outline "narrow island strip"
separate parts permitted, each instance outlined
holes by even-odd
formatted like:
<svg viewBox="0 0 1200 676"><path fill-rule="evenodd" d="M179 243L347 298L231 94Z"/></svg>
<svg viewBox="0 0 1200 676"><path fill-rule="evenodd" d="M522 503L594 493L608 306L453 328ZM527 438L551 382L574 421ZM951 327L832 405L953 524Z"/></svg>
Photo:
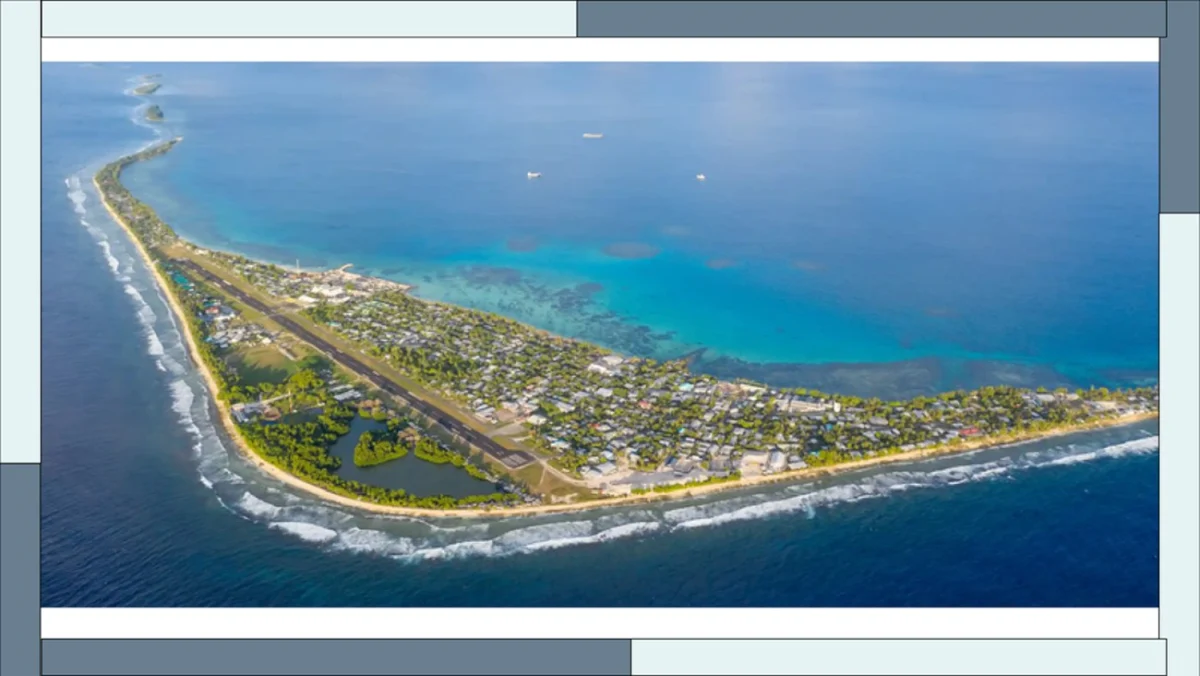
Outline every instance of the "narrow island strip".
<svg viewBox="0 0 1200 676"><path fill-rule="evenodd" d="M161 86L159 82L150 81L139 85L132 90L132 94L138 96L147 96L155 93Z"/></svg>
<svg viewBox="0 0 1200 676"><path fill-rule="evenodd" d="M581 341L559 337L498 315L412 297L406 285L348 272L349 265L325 272L294 270L196 246L184 240L120 183L123 168L168 152L182 140L177 137L105 165L92 180L106 209L132 240L179 319L190 356L213 395L221 423L239 452L267 474L324 500L367 511L421 517L515 516L581 510L683 497L1010 444L1094 428L1128 424L1158 416L1158 388L1035 391L1003 386L890 402L797 389L782 390L751 382L727 382L689 372L684 362L624 357ZM361 436L354 452L355 464L369 468L413 453L429 462L448 463L502 487L501 491L462 498L423 496L342 479L328 447L347 432L355 412L387 423L381 433ZM247 362L230 365L230 350L248 335L283 351L304 349L329 361L323 368L298 367L282 382L253 382Z"/></svg>

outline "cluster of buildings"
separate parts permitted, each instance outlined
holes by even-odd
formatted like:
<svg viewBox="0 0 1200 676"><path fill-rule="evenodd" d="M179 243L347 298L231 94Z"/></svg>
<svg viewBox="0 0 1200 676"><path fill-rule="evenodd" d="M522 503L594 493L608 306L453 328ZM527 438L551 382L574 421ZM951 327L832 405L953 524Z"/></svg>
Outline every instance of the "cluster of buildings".
<svg viewBox="0 0 1200 676"><path fill-rule="evenodd" d="M687 373L681 369L670 371L646 382L640 362L628 374L614 373L590 391L573 392L565 415L551 415L537 430L552 448L574 459L581 476L593 483L637 487L689 482L737 472L747 475L807 467L801 456L806 444L795 440L806 426L802 411L822 421L842 408L838 402L747 384L729 383Z"/></svg>
<svg viewBox="0 0 1200 676"><path fill-rule="evenodd" d="M264 328L256 324L242 324L225 329L215 330L205 340L221 348L228 348L235 345L256 344L271 344L274 340L269 332Z"/></svg>
<svg viewBox="0 0 1200 676"><path fill-rule="evenodd" d="M341 384L330 388L329 392L337 402L344 403L362 398L361 393L351 385L347 384Z"/></svg>
<svg viewBox="0 0 1200 676"><path fill-rule="evenodd" d="M233 416L239 423L246 424L257 421L270 422L276 422L283 416L277 407L271 406L274 402L287 397L287 394L272 399L252 402L236 403L231 406L231 412Z"/></svg>
<svg viewBox="0 0 1200 676"><path fill-rule="evenodd" d="M480 420L491 424L536 423L545 418L537 413L543 402L560 397L565 408L574 390L569 387L572 380L583 376L602 377L596 370L615 374L623 360L581 343L559 339L499 317L439 303L422 302L405 295L383 295L330 307L328 325L349 339L458 401L462 408Z"/></svg>
<svg viewBox="0 0 1200 676"><path fill-rule="evenodd" d="M308 308L323 302L338 304L369 297L381 291L407 291L411 286L348 272L349 265L330 271L307 271L260 263L237 255L203 249L192 245L192 253L213 257L240 274L249 282L278 298L289 298Z"/></svg>
<svg viewBox="0 0 1200 676"><path fill-rule="evenodd" d="M321 320L354 342L458 402L464 410L491 424L520 425L528 445L553 453L559 466L600 487L642 486L691 481L738 472L744 475L767 474L955 442L963 439L1098 416L1157 409L1157 390L1137 390L1118 394L1035 392L999 387L891 403L735 382L689 373L683 364L623 357L580 342L563 339L501 317L454 306L417 300L405 294L354 295L336 305L322 304Z"/></svg>
<svg viewBox="0 0 1200 676"><path fill-rule="evenodd" d="M206 341L220 348L228 348L236 345L259 344L271 344L274 340L271 332L258 324L232 321L239 316L237 312L217 298L210 297L201 299L202 309L199 316L205 322L210 325Z"/></svg>

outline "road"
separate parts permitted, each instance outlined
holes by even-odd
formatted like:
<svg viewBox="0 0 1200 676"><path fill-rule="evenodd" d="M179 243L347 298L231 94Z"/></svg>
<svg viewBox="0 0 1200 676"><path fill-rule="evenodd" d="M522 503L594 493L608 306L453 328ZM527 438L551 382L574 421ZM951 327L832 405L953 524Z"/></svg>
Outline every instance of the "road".
<svg viewBox="0 0 1200 676"><path fill-rule="evenodd" d="M408 406L422 414L457 438L484 452L511 469L518 469L532 463L537 462L537 458L525 451L506 449L495 441L430 403L416 396L394 381L380 374L352 356L347 354L302 326L276 309L247 294L218 276L190 260L182 259L171 259L172 263L206 281L240 302L270 317L276 323L328 356L342 366L362 377L376 387L402 401Z"/></svg>

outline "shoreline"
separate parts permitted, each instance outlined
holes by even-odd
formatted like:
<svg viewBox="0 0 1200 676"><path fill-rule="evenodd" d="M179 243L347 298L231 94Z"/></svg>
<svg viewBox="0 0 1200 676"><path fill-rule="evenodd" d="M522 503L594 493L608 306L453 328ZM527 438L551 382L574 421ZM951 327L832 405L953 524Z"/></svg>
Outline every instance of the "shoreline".
<svg viewBox="0 0 1200 676"><path fill-rule="evenodd" d="M663 502L756 486L834 475L880 465L898 463L1028 442L1093 429L1121 426L1157 417L1159 413L1146 413L1103 419L1038 434L1029 434L987 444L983 439L952 447L929 448L849 462L829 467L808 468L746 478L735 481L702 485L670 492L602 498L583 502L472 510L464 509L441 510L380 505L335 494L276 467L260 457L244 441L229 410L217 397L219 389L207 366L199 356L199 350L188 324L187 316L150 254L125 221L110 205L94 176L91 180L105 209L133 243L162 291L172 312L176 315L189 357L201 375L209 392L212 405L218 409L218 418L238 453L258 469L274 479L324 501L363 511L394 516L429 518L466 518L526 516L583 511L638 504Z"/></svg>
<svg viewBox="0 0 1200 676"><path fill-rule="evenodd" d="M1088 430L1122 426L1158 417L1157 411L1096 420L1039 433L1028 433L999 440L980 439L953 446L927 448L847 462L827 467L807 468L741 478L735 481L706 484L668 492L617 496L580 502L481 509L433 509L382 505L342 496L310 483L264 460L246 444L229 410L217 396L219 388L207 366L199 356L199 350L188 324L187 316L147 249L121 216L112 208L94 175L91 180L105 209L134 244L179 322L189 358L202 376L220 420L237 453L265 474L314 498L357 510L394 516L425 518L495 518L566 513L693 498L713 493L835 475L881 465L907 462L1029 442Z"/></svg>

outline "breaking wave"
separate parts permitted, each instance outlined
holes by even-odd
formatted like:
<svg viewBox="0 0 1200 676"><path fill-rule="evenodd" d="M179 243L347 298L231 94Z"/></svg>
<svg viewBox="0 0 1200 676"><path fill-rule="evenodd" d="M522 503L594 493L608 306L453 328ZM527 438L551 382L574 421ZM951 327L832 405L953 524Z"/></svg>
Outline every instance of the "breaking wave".
<svg viewBox="0 0 1200 676"><path fill-rule="evenodd" d="M900 470L880 473L822 486L812 483L772 488L764 494L717 498L705 503L678 507L617 509L601 514L576 514L567 516L520 518L491 521L467 521L453 526L424 520L362 514L335 508L273 488L261 493L244 490L232 506L237 513L332 551L379 556L407 563L480 557L500 557L605 543L628 538L640 538L747 520L798 514L808 519L816 518L820 510L837 505L887 497L908 491L1006 479L1017 472L1158 451L1158 436L1149 436L1106 445L1071 443L982 462L923 468L921 462Z"/></svg>
<svg viewBox="0 0 1200 676"><path fill-rule="evenodd" d="M68 190L68 197L73 204L74 211L81 216L86 215L86 209L84 205L86 201L86 194L82 189L82 185L78 176L72 175L65 180Z"/></svg>
<svg viewBox="0 0 1200 676"><path fill-rule="evenodd" d="M1079 444L1070 444L1044 451L1032 451L1012 457L1006 457L988 462L960 465L925 471L913 470L888 472L862 478L858 481L816 489L785 499L762 501L751 504L735 504L731 501L667 511L663 516L674 528L689 529L800 511L812 518L819 507L885 497L892 494L909 490L956 486L967 483L1001 479L1018 471L1088 462L1103 458L1113 458L1134 454L1147 454L1157 452L1159 445L1158 435L1154 435L1090 450Z"/></svg>
<svg viewBox="0 0 1200 676"><path fill-rule="evenodd" d="M359 553L369 553L379 555L395 557L402 557L411 555L416 550L412 540L408 538L394 536L382 531L354 527L339 534L337 541L333 543L332 547L337 550Z"/></svg>
<svg viewBox="0 0 1200 676"><path fill-rule="evenodd" d="M111 270L115 275L120 273L120 263L111 251L111 246L107 240L100 240L99 245Z"/></svg>
<svg viewBox="0 0 1200 676"><path fill-rule="evenodd" d="M65 179L67 195L80 222L97 244L110 271L132 304L147 346L147 354L152 357L155 369L172 377L167 386L172 407L182 427L192 439L191 451L198 460L198 480L205 486L215 491L221 504L229 508L222 494L227 486L235 486L245 483L245 479L230 469L229 455L213 425L208 411L209 401L205 395L196 396L196 392L205 392L196 374L184 366L189 359L176 321L162 292L147 271L137 263L128 243L106 212L98 212L94 223L88 217L89 196L80 177L89 172L85 170ZM111 234L97 224L110 224ZM158 313L151 304L156 297L159 303Z"/></svg>
<svg viewBox="0 0 1200 676"><path fill-rule="evenodd" d="M79 217L79 222L93 237L107 256L111 256L111 251L107 243L108 237L104 231L91 223L87 218L87 195L83 188L80 178L76 174L65 179L67 190L67 197L71 201L73 210ZM113 263L109 262L110 269Z"/></svg>
<svg viewBox="0 0 1200 676"><path fill-rule="evenodd" d="M276 522L269 525L270 527L282 530L303 540L311 542L327 542L335 539L339 536L336 531L311 524L303 522Z"/></svg>
<svg viewBox="0 0 1200 676"><path fill-rule="evenodd" d="M153 288L163 309L169 306L162 292L147 274L141 292L130 278L143 269L128 256L120 266L123 237L110 237L85 219L87 196L77 176L67 178L68 193L83 226L96 238L110 269L133 302L157 368L170 375L171 407L191 439L199 481L232 513L328 551L384 557L407 563L477 557L513 556L580 546L602 546L609 542L631 538L668 537L670 533L740 521L796 514L811 520L835 505L884 498L913 490L945 488L976 482L1007 480L1017 472L1158 451L1158 436L1145 436L1104 445L1115 433L1091 437L1091 443L1041 442L1034 451L1027 446L1006 448L990 455L979 452L909 464L890 471L876 467L873 474L853 473L820 482L762 487L758 494L716 494L699 501L602 510L592 513L490 520L421 519L380 515L334 507L295 491L267 476L227 448L213 416L212 401L190 363L179 325L170 310L155 313L142 291ZM134 122L146 126L134 113Z"/></svg>
<svg viewBox="0 0 1200 676"><path fill-rule="evenodd" d="M134 301L137 308L137 317L143 328L143 334L147 342L149 355L160 357L165 354L165 349L154 327L157 317L136 288L129 283L124 283L124 290Z"/></svg>
<svg viewBox="0 0 1200 676"><path fill-rule="evenodd" d="M236 507L249 515L267 519L277 516L282 508L267 502L247 491L240 500L236 503Z"/></svg>
<svg viewBox="0 0 1200 676"><path fill-rule="evenodd" d="M1045 462L1046 466L1070 465L1094 460L1105 457L1119 457L1124 455L1153 453L1159 449L1159 440L1157 436L1134 440L1102 448L1095 451L1057 457Z"/></svg>
<svg viewBox="0 0 1200 676"><path fill-rule="evenodd" d="M159 359L156 365L159 369L179 375L184 371L175 360L165 355L165 349L155 327L157 316L133 282L130 274L134 271L131 260L123 267L113 246L120 241L111 239L105 231L89 221L87 208L88 196L78 175L73 175L64 180L67 190L67 196L79 218L79 222L90 234L100 250L113 277L122 284L124 291L134 304L137 319L141 325L149 354Z"/></svg>

